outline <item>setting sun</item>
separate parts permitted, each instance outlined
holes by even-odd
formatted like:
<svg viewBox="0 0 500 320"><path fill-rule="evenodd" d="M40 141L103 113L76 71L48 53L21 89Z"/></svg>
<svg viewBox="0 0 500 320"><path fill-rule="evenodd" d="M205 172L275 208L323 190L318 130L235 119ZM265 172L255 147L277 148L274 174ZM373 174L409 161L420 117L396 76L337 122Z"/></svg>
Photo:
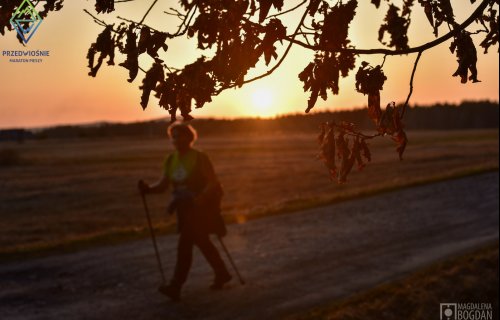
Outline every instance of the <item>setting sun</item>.
<svg viewBox="0 0 500 320"><path fill-rule="evenodd" d="M275 115L276 111L273 107L274 98L274 94L271 89L265 88L259 88L254 91L251 96L252 100L252 105L253 113L257 115L266 117L267 116L271 116Z"/></svg>

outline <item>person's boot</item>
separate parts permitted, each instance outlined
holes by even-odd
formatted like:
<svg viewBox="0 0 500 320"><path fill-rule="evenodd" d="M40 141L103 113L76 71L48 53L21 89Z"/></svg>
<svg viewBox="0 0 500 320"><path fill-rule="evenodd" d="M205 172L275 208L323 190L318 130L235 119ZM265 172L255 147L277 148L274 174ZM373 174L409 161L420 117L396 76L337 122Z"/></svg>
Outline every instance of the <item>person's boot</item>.
<svg viewBox="0 0 500 320"><path fill-rule="evenodd" d="M232 278L232 276L226 271L225 273L217 275L216 276L213 283L210 287L210 289L215 290L219 290L223 288L224 284L228 283Z"/></svg>
<svg viewBox="0 0 500 320"><path fill-rule="evenodd" d="M180 301L180 298L181 286L178 285L174 283L170 283L169 285L164 285L166 284L161 285L158 289L158 291L169 298L174 302Z"/></svg>

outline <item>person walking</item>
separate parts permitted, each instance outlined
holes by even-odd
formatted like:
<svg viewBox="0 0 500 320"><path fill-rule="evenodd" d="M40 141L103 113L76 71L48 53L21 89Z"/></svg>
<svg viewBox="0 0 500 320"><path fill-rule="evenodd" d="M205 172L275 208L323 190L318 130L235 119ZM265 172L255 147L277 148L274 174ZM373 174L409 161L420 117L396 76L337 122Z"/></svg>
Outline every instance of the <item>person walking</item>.
<svg viewBox="0 0 500 320"><path fill-rule="evenodd" d="M192 262L192 255L193 247L197 246L215 273L214 280L210 288L216 290L221 288L232 279L217 249L210 239L209 234L216 234L221 237L226 234L226 228L220 213L220 205L223 192L208 155L192 147L197 138L197 133L191 125L178 122L169 126L168 134L175 148L174 152L168 155L164 163L163 173L159 181L151 185L141 179L137 185L142 194L162 193L172 186L172 197L167 209L170 214L177 213L177 227L179 235L177 251L177 258L174 273L170 283L160 286L159 291L174 301L180 301L181 288L187 279Z"/></svg>

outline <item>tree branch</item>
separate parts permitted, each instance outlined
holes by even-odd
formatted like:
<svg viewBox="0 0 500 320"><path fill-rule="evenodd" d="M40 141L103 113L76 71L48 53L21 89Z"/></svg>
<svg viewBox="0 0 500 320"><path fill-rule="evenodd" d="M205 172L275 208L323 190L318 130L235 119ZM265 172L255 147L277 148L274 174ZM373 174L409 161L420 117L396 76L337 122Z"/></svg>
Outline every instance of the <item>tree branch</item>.
<svg viewBox="0 0 500 320"><path fill-rule="evenodd" d="M277 14L271 15L266 18L266 20L272 18L280 16L288 13L293 11L297 9L303 5L308 1L306 0L304 0L304 1L300 3L296 6L292 8L285 11L281 12Z"/></svg>
<svg viewBox="0 0 500 320"><path fill-rule="evenodd" d="M84 9L82 10L89 15L90 16L91 16L95 23L99 24L100 25L105 27L108 26L104 21L99 19L90 13L88 10Z"/></svg>
<svg viewBox="0 0 500 320"><path fill-rule="evenodd" d="M439 38L425 44L412 48L401 50L394 50L381 48L377 49L359 49L347 48L334 50L316 45L311 45L294 39L296 35L292 35L291 38L286 37L285 40L311 50L330 52L344 52L348 53L369 55L374 54L397 55L403 55L425 51L439 45L456 35L461 31L465 29L477 19L478 19L491 1L492 0L483 0L481 3L471 15L468 19L458 26L453 30Z"/></svg>
<svg viewBox="0 0 500 320"><path fill-rule="evenodd" d="M142 24L146 18L147 16L156 4L158 1L159 0L154 0L153 2L139 23L140 24Z"/></svg>

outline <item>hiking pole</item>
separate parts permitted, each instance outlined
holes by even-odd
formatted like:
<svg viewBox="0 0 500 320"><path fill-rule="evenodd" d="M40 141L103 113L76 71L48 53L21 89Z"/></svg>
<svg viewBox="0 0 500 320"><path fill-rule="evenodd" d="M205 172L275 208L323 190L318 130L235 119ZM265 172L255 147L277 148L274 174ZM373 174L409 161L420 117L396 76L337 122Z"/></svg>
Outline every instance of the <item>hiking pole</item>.
<svg viewBox="0 0 500 320"><path fill-rule="evenodd" d="M222 239L221 236L217 235L217 237L230 262L238 277L241 284L244 285L245 283L245 282L241 276L231 256Z"/></svg>
<svg viewBox="0 0 500 320"><path fill-rule="evenodd" d="M166 283L166 279L164 273L158 249L156 239L153 228L148 208L144 192L141 191L141 196L145 211L148 223L155 252L158 265L164 285Z"/></svg>

